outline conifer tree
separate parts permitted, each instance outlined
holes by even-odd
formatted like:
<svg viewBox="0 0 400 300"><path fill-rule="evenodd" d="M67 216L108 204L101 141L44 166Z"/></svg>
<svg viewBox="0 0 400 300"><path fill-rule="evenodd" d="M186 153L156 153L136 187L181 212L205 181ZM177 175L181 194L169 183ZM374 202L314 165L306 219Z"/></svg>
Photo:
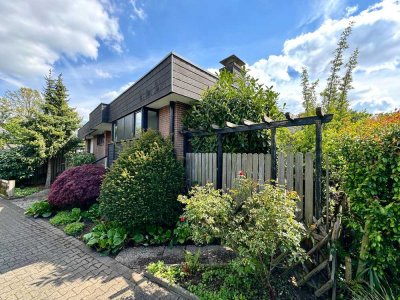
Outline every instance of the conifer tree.
<svg viewBox="0 0 400 300"><path fill-rule="evenodd" d="M46 180L46 187L49 187L51 182L51 176L52 162L54 157L63 150L74 137L74 133L79 127L80 120L79 120L77 112L68 106L68 95L66 87L63 83L61 74L56 80L54 80L51 73L45 78L46 84L43 92L44 96L43 112L38 113L32 124L36 131L42 136L45 146L45 152L48 164Z"/></svg>
<svg viewBox="0 0 400 300"><path fill-rule="evenodd" d="M338 89L340 82L340 71L343 64L343 54L345 50L349 48L348 41L347 43L348 38L351 33L354 22L350 22L348 28L347 26L342 33L336 48L334 52L334 57L331 61L331 71L330 75L327 80L327 86L321 94L323 98L322 105L326 111L330 112L337 106L338 98Z"/></svg>
<svg viewBox="0 0 400 300"><path fill-rule="evenodd" d="M359 52L358 48L357 48L350 57L348 62L347 62L345 66L346 68L345 74L342 79L338 89L339 89L339 96L338 98L337 109L341 112L347 111L349 108L349 102L347 97L348 95L349 90L353 89L352 82L353 77L352 76L353 71L357 64L357 61Z"/></svg>
<svg viewBox="0 0 400 300"><path fill-rule="evenodd" d="M315 109L317 104L316 92L316 88L318 84L319 81L317 80L313 82L310 82L308 72L306 68L302 69L301 79L302 91L303 99L303 103L302 103L305 111L305 115L311 115L315 113Z"/></svg>

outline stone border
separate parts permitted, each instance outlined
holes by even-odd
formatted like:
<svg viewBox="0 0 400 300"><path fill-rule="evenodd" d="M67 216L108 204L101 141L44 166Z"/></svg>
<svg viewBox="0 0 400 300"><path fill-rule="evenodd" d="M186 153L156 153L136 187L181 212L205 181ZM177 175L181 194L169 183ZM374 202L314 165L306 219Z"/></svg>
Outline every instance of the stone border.
<svg viewBox="0 0 400 300"><path fill-rule="evenodd" d="M15 191L15 180L8 180L0 179L0 195L9 198L7 199L13 198Z"/></svg>
<svg viewBox="0 0 400 300"><path fill-rule="evenodd" d="M171 283L164 279L156 276L152 274L147 271L145 271L143 275L148 279L153 282L161 286L167 290L173 293L177 294L185 299L190 300L199 300L199 298L195 295L187 290L178 285Z"/></svg>

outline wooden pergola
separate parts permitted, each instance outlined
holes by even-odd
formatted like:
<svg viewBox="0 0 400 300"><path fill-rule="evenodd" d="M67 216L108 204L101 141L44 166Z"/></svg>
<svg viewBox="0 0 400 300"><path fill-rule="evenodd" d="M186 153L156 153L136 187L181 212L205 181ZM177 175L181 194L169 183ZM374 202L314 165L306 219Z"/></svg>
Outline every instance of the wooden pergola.
<svg viewBox="0 0 400 300"><path fill-rule="evenodd" d="M321 107L316 107L316 116L302 117L296 118L290 112L285 113L285 120L273 120L266 115L263 118L263 122L254 122L250 120L242 120L241 124L234 124L230 122L225 122L225 127L222 128L216 125L212 125L212 131L198 130L193 130L183 131L184 137L184 156L186 157L190 139L194 137L201 137L217 135L217 188L222 189L222 175L223 153L223 141L225 135L230 134L260 130L271 130L271 158L272 162L271 173L271 178L274 183L277 178L277 161L276 128L293 127L315 125L315 132L316 136L315 151L316 155L315 162L315 216L318 220L322 214L322 185L321 181L322 173L322 124L330 122L333 118L333 114L323 114Z"/></svg>

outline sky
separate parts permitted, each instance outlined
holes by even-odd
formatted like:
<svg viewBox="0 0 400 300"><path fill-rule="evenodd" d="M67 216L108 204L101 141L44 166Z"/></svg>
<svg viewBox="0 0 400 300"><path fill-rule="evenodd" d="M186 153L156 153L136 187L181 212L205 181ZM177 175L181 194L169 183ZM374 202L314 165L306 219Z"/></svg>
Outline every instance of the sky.
<svg viewBox="0 0 400 300"><path fill-rule="evenodd" d="M15 0L0 2L0 97L8 90L15 90L23 86L43 90L44 76L52 69L54 74L62 74L70 95L70 104L78 110L83 120L87 120L89 112L101 102L108 103L148 71L169 53L173 51L205 69L214 72L221 67L219 61L234 53L243 60L250 72L261 83L274 88L279 94L279 105L287 111L297 113L302 110L301 103L300 73L303 67L308 68L312 80L320 79L319 90L323 90L329 71L329 64L339 36L350 21L354 21L353 32L349 39L350 47L345 55L345 60L357 47L360 52L358 65L354 74L353 89L349 96L353 109L376 113L390 111L400 107L400 1L394 0L373 1L337 0L289 0L285 1L263 0L184 0Z"/></svg>

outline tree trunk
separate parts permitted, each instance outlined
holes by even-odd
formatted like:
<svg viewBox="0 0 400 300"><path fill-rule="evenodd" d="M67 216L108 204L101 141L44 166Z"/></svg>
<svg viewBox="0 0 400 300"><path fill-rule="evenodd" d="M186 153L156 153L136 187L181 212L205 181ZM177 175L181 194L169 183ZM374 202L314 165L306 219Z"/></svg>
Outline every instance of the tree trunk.
<svg viewBox="0 0 400 300"><path fill-rule="evenodd" d="M46 177L46 181L45 186L46 189L50 188L51 183L52 164L52 159L50 158L49 157L48 162Z"/></svg>

